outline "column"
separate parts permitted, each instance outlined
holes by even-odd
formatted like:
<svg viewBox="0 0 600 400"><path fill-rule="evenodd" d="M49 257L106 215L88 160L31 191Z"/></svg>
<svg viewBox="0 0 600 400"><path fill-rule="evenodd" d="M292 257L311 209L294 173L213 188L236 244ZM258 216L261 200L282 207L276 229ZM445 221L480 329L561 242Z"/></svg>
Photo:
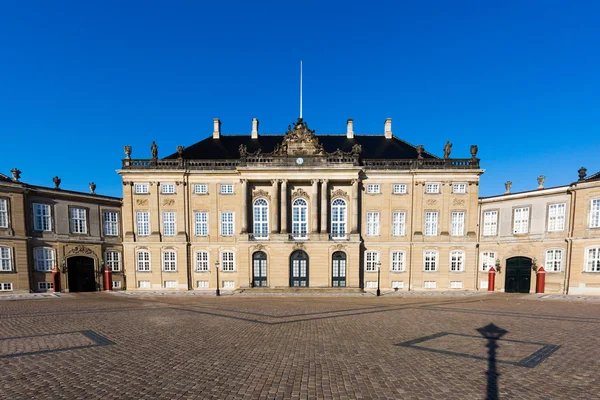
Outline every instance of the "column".
<svg viewBox="0 0 600 400"><path fill-rule="evenodd" d="M241 213L241 234L246 234L247 232L247 200L248 196L247 189L247 185L248 181L246 179L242 179L240 180L241 184L241 194L242 198Z"/></svg>
<svg viewBox="0 0 600 400"><path fill-rule="evenodd" d="M358 233L358 227L359 205L358 199L359 195L359 179L355 179L351 181L352 185L352 218L351 233L355 234Z"/></svg>
<svg viewBox="0 0 600 400"><path fill-rule="evenodd" d="M288 234L287 227L287 183L287 179L283 179L281 182L281 234Z"/></svg>
<svg viewBox="0 0 600 400"><path fill-rule="evenodd" d="M327 226L328 228L328 206L327 202L328 186L328 182L327 178L322 180L321 195L321 234L325 234L328 233Z"/></svg>
<svg viewBox="0 0 600 400"><path fill-rule="evenodd" d="M279 232L279 215L278 202L279 196L278 189L278 179L273 179L275 180L271 180L272 186L272 201L271 205L272 209L271 216L271 233L275 234Z"/></svg>
<svg viewBox="0 0 600 400"><path fill-rule="evenodd" d="M317 210L318 202L318 189L319 179L314 179L310 182L312 183L311 204L311 233L318 233L318 214Z"/></svg>

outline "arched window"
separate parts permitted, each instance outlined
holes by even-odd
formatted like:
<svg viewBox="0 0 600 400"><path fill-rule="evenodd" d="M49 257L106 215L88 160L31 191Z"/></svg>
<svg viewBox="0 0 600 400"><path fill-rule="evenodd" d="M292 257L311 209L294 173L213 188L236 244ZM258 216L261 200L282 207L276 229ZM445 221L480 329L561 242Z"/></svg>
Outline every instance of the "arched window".
<svg viewBox="0 0 600 400"><path fill-rule="evenodd" d="M177 270L176 265L177 267L176 258L176 252L173 250L167 250L163 251L163 271L175 271Z"/></svg>
<svg viewBox="0 0 600 400"><path fill-rule="evenodd" d="M338 198L338 199L333 200L331 208L331 232L333 238L346 238L346 222L347 208L346 201L342 199Z"/></svg>
<svg viewBox="0 0 600 400"><path fill-rule="evenodd" d="M268 215L268 202L262 198L254 200L253 217L253 231L255 238L268 238L269 234Z"/></svg>
<svg viewBox="0 0 600 400"><path fill-rule="evenodd" d="M292 206L292 234L294 238L298 238L303 239L307 238L308 227L307 226L307 207L308 209L307 201L301 198L297 198L299 199L294 200Z"/></svg>
<svg viewBox="0 0 600 400"><path fill-rule="evenodd" d="M137 269L139 271L150 271L150 253L146 250L141 250L136 253L136 257Z"/></svg>

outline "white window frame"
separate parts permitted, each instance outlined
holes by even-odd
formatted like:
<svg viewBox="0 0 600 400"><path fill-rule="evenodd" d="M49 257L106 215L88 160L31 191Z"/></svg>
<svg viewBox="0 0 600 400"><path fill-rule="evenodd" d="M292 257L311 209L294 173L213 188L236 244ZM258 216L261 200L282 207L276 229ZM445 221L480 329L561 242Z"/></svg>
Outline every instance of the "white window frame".
<svg viewBox="0 0 600 400"><path fill-rule="evenodd" d="M147 211L136 211L136 218L137 236L150 236L150 213Z"/></svg>
<svg viewBox="0 0 600 400"><path fill-rule="evenodd" d="M437 272L439 268L439 252L434 250L425 250L423 253L423 271L428 272Z"/></svg>
<svg viewBox="0 0 600 400"><path fill-rule="evenodd" d="M234 194L233 187L235 185L231 184L220 184L220 194L222 194L229 195Z"/></svg>
<svg viewBox="0 0 600 400"><path fill-rule="evenodd" d="M76 234L88 234L87 225L87 209L80 207L69 207L69 217L71 233Z"/></svg>
<svg viewBox="0 0 600 400"><path fill-rule="evenodd" d="M195 252L194 260L195 262L195 271L198 272L210 272L210 253L207 251L201 250Z"/></svg>
<svg viewBox="0 0 600 400"><path fill-rule="evenodd" d="M585 249L585 272L597 273L600 272L600 246L592 246L594 247L589 247Z"/></svg>
<svg viewBox="0 0 600 400"><path fill-rule="evenodd" d="M209 232L209 213L205 211L198 211L194 213L195 215L195 236L201 237L208 236Z"/></svg>
<svg viewBox="0 0 600 400"><path fill-rule="evenodd" d="M134 193L137 194L148 194L149 192L149 183L135 183L134 186Z"/></svg>
<svg viewBox="0 0 600 400"><path fill-rule="evenodd" d="M34 221L34 231L43 231L48 232L52 231L52 209L49 204L39 203L33 203Z"/></svg>
<svg viewBox="0 0 600 400"><path fill-rule="evenodd" d="M194 184L194 193L197 194L208 194L208 185L206 184Z"/></svg>
<svg viewBox="0 0 600 400"><path fill-rule="evenodd" d="M367 212L367 231L366 235L369 236L379 236L380 234L380 212L376 211L370 211L372 212Z"/></svg>
<svg viewBox="0 0 600 400"><path fill-rule="evenodd" d="M563 266L564 253L563 249L552 248L554 249L546 249L545 254L545 259L544 268L546 272L562 272Z"/></svg>
<svg viewBox="0 0 600 400"><path fill-rule="evenodd" d="M465 258L466 256L464 251L456 250L450 252L450 257L449 263L451 272L464 272L465 270Z"/></svg>
<svg viewBox="0 0 600 400"><path fill-rule="evenodd" d="M12 253L13 251L11 247L5 246L0 246L0 272L9 272L13 271Z"/></svg>
<svg viewBox="0 0 600 400"><path fill-rule="evenodd" d="M0 228L8 228L9 224L8 205L8 199L4 198L0 198Z"/></svg>
<svg viewBox="0 0 600 400"><path fill-rule="evenodd" d="M406 235L406 212L402 211L394 211L392 214L392 236L400 237Z"/></svg>
<svg viewBox="0 0 600 400"><path fill-rule="evenodd" d="M162 213L163 215L163 235L166 236L175 236L177 232L176 223L176 213L173 211L166 211Z"/></svg>
<svg viewBox="0 0 600 400"><path fill-rule="evenodd" d="M149 289L151 288L151 284L150 280L138 280L137 282L138 286L136 286L140 289Z"/></svg>
<svg viewBox="0 0 600 400"><path fill-rule="evenodd" d="M547 224L548 226L548 232L557 232L564 231L566 226L566 203L556 203L548 205L548 220Z"/></svg>
<svg viewBox="0 0 600 400"><path fill-rule="evenodd" d="M46 291L54 289L54 282L40 281L38 283L38 291Z"/></svg>
<svg viewBox="0 0 600 400"><path fill-rule="evenodd" d="M0 291L13 291L13 283L11 282L0 282Z"/></svg>
<svg viewBox="0 0 600 400"><path fill-rule="evenodd" d="M141 272L150 272L151 270L151 253L147 250L143 249L141 250L137 250L135 254L136 266L136 271ZM144 255L143 258L140 258L140 255Z"/></svg>
<svg viewBox="0 0 600 400"><path fill-rule="evenodd" d="M121 281L118 280L114 281L113 279L112 284L112 288L115 289L120 289L121 287Z"/></svg>
<svg viewBox="0 0 600 400"><path fill-rule="evenodd" d="M436 194L440 193L440 189L441 185L442 184L433 182L431 183L426 183L425 186L425 193L430 194Z"/></svg>
<svg viewBox="0 0 600 400"><path fill-rule="evenodd" d="M498 217L499 213L498 210L490 210L488 211L484 211L483 222L484 225L483 230L483 236L497 236L498 221Z"/></svg>
<svg viewBox="0 0 600 400"><path fill-rule="evenodd" d="M234 212L228 211L222 211L221 214L221 236L226 237L230 237L234 236L235 230L235 217Z"/></svg>
<svg viewBox="0 0 600 400"><path fill-rule="evenodd" d="M113 250L107 250L105 253L105 265L110 268L111 271L116 272L121 271L121 254L119 251Z"/></svg>
<svg viewBox="0 0 600 400"><path fill-rule="evenodd" d="M589 224L590 228L600 228L600 198L590 199L590 217Z"/></svg>
<svg viewBox="0 0 600 400"><path fill-rule="evenodd" d="M483 272L488 272L489 268L493 267L496 268L497 251L482 251L480 254L480 270Z"/></svg>
<svg viewBox="0 0 600 400"><path fill-rule="evenodd" d="M54 248L48 247L38 247L34 249L34 263L36 271L45 272L50 272L56 265L56 252Z"/></svg>
<svg viewBox="0 0 600 400"><path fill-rule="evenodd" d="M119 236L119 213L116 211L103 211L104 235L107 236Z"/></svg>
<svg viewBox="0 0 600 400"><path fill-rule="evenodd" d="M438 234L439 211L426 211L425 214L425 229L424 236L437 236Z"/></svg>
<svg viewBox="0 0 600 400"><path fill-rule="evenodd" d="M342 239L346 238L347 228L347 203L344 199L336 198L331 203L331 235L333 239Z"/></svg>
<svg viewBox="0 0 600 400"><path fill-rule="evenodd" d="M163 283L163 288L166 289L177 289L178 285L178 281L174 280L165 280Z"/></svg>
<svg viewBox="0 0 600 400"><path fill-rule="evenodd" d="M365 252L365 271L368 272L377 272L377 270L380 260L379 251L368 250L366 251Z"/></svg>
<svg viewBox="0 0 600 400"><path fill-rule="evenodd" d="M308 236L308 201L303 198L297 198L292 201L292 235L294 239L306 239Z"/></svg>
<svg viewBox="0 0 600 400"><path fill-rule="evenodd" d="M176 193L175 188L175 184L173 183L165 183L161 184L161 194L174 194Z"/></svg>
<svg viewBox="0 0 600 400"><path fill-rule="evenodd" d="M467 192L467 184L465 183L453 183L453 187L452 192L454 194L466 194Z"/></svg>
<svg viewBox="0 0 600 400"><path fill-rule="evenodd" d="M177 254L175 250L170 249L166 249L162 251L162 258L161 256L162 264L162 270L165 272L177 272Z"/></svg>
<svg viewBox="0 0 600 400"><path fill-rule="evenodd" d="M381 188L380 184L367 184L367 190L366 190L368 194L377 194L381 193Z"/></svg>
<svg viewBox="0 0 600 400"><path fill-rule="evenodd" d="M253 233L255 238L260 239L268 239L269 235L269 203L266 199L261 197L254 200L253 205Z"/></svg>
<svg viewBox="0 0 600 400"><path fill-rule="evenodd" d="M399 183L395 184L393 184L393 194L407 194L407 184Z"/></svg>
<svg viewBox="0 0 600 400"><path fill-rule="evenodd" d="M513 234L525 234L529 233L530 208L528 205L524 207L518 207L514 208L513 213Z"/></svg>
<svg viewBox="0 0 600 400"><path fill-rule="evenodd" d="M393 272L405 272L406 270L406 252L404 251L392 251L390 255L390 270Z"/></svg>
<svg viewBox="0 0 600 400"><path fill-rule="evenodd" d="M236 270L235 267L235 252L233 251L221 251L220 256L221 260L220 265L221 263L221 271L224 272L233 272Z"/></svg>
<svg viewBox="0 0 600 400"><path fill-rule="evenodd" d="M453 211L451 214L451 236L464 236L465 227L466 213L465 211Z"/></svg>

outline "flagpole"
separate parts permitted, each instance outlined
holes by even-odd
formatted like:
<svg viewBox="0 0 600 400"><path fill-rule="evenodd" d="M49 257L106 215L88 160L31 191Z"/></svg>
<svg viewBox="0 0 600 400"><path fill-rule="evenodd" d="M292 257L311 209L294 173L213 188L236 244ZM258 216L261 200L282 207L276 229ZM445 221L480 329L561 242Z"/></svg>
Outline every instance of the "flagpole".
<svg viewBox="0 0 600 400"><path fill-rule="evenodd" d="M300 60L300 113L299 117L302 118L302 60Z"/></svg>

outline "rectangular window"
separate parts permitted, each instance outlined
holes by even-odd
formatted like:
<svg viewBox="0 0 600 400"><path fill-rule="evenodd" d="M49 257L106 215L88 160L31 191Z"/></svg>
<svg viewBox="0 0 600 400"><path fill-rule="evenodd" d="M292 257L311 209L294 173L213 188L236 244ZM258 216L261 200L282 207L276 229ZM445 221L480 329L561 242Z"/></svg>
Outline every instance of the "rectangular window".
<svg viewBox="0 0 600 400"><path fill-rule="evenodd" d="M378 287L377 282L378 281L366 281L365 283L365 287L368 289L376 289Z"/></svg>
<svg viewBox="0 0 600 400"><path fill-rule="evenodd" d="M54 286L53 282L38 282L38 290L40 291L44 291L51 290L55 287Z"/></svg>
<svg viewBox="0 0 600 400"><path fill-rule="evenodd" d="M462 289L463 287L463 282L461 281L451 281L450 284L450 289Z"/></svg>
<svg viewBox="0 0 600 400"><path fill-rule="evenodd" d="M484 214L484 229L483 236L493 236L497 235L498 212L499 211L485 211Z"/></svg>
<svg viewBox="0 0 600 400"><path fill-rule="evenodd" d="M221 184L220 187L220 193L223 194L233 194L233 184Z"/></svg>
<svg viewBox="0 0 600 400"><path fill-rule="evenodd" d="M137 217L137 232L139 236L148 236L150 233L150 229L149 212L144 212L140 211L136 213Z"/></svg>
<svg viewBox="0 0 600 400"><path fill-rule="evenodd" d="M194 193L197 194L207 194L208 192L208 185L206 184L194 184Z"/></svg>
<svg viewBox="0 0 600 400"><path fill-rule="evenodd" d="M8 203L7 199L0 199L0 228L8 228Z"/></svg>
<svg viewBox="0 0 600 400"><path fill-rule="evenodd" d="M558 249L552 249L546 251L545 262L545 270L548 272L560 272L562 269L562 250Z"/></svg>
<svg viewBox="0 0 600 400"><path fill-rule="evenodd" d="M454 236L463 236L464 234L465 218L465 212L452 212L451 217L451 235Z"/></svg>
<svg viewBox="0 0 600 400"><path fill-rule="evenodd" d="M524 234L528 233L529 225L529 207L524 207L520 208L514 208L514 228L513 230L514 234Z"/></svg>
<svg viewBox="0 0 600 400"><path fill-rule="evenodd" d="M458 194L462 194L466 193L466 184L464 183L454 183L453 186L453 193Z"/></svg>
<svg viewBox="0 0 600 400"><path fill-rule="evenodd" d="M115 289L120 289L121 287L121 281L112 281L112 288Z"/></svg>
<svg viewBox="0 0 600 400"><path fill-rule="evenodd" d="M440 184L438 183L426 183L426 188L425 192L428 193L439 193L440 191Z"/></svg>
<svg viewBox="0 0 600 400"><path fill-rule="evenodd" d="M135 193L138 194L145 194L149 193L149 184L147 183L136 183L134 187L135 189Z"/></svg>
<svg viewBox="0 0 600 400"><path fill-rule="evenodd" d="M393 194L406 194L407 192L407 185L405 184L394 184L393 187Z"/></svg>
<svg viewBox="0 0 600 400"><path fill-rule="evenodd" d="M565 225L566 203L562 203L560 204L550 204L548 211L548 231L552 232L555 231L564 231Z"/></svg>
<svg viewBox="0 0 600 400"><path fill-rule="evenodd" d="M163 227L164 235L167 236L175 236L176 234L176 227L175 212L163 212Z"/></svg>
<svg viewBox="0 0 600 400"><path fill-rule="evenodd" d="M82 208L76 208L72 207L70 210L70 214L71 232L77 234L87 234L87 224L86 217L87 213L86 209Z"/></svg>
<svg viewBox="0 0 600 400"><path fill-rule="evenodd" d="M600 272L600 247L595 247L597 248L592 248L588 249L587 260L587 265L586 272Z"/></svg>
<svg viewBox="0 0 600 400"><path fill-rule="evenodd" d="M496 259L496 253L491 251L481 252L481 271L486 272L492 267L495 267Z"/></svg>
<svg viewBox="0 0 600 400"><path fill-rule="evenodd" d="M223 288L228 289L234 289L235 287L235 281L227 280L222 282L223 284Z"/></svg>
<svg viewBox="0 0 600 400"><path fill-rule="evenodd" d="M177 270L176 259L176 252L174 251L164 251L163 254L163 271L175 271Z"/></svg>
<svg viewBox="0 0 600 400"><path fill-rule="evenodd" d="M425 236L437 236L438 232L438 212L426 212L425 215Z"/></svg>
<svg viewBox="0 0 600 400"><path fill-rule="evenodd" d="M392 236L405 236L406 232L406 212L393 212L392 217Z"/></svg>
<svg viewBox="0 0 600 400"><path fill-rule="evenodd" d="M209 253L206 251L200 251L195 253L195 257L196 269L197 272L205 272L209 271Z"/></svg>
<svg viewBox="0 0 600 400"><path fill-rule="evenodd" d="M195 235L198 236L208 236L208 212L196 212L195 215Z"/></svg>
<svg viewBox="0 0 600 400"><path fill-rule="evenodd" d="M221 257L222 271L235 271L234 254L234 252L230 252L226 251L221 253Z"/></svg>
<svg viewBox="0 0 600 400"><path fill-rule="evenodd" d="M221 215L221 236L233 236L234 234L234 213L232 212L222 212Z"/></svg>
<svg viewBox="0 0 600 400"><path fill-rule="evenodd" d="M55 253L54 249L50 248L35 248L34 251L34 261L35 267L37 271L46 272L51 271L55 265Z"/></svg>
<svg viewBox="0 0 600 400"><path fill-rule="evenodd" d="M139 251L136 253L137 265L137 270L142 272L151 270L150 265L150 253L147 251Z"/></svg>
<svg viewBox="0 0 600 400"><path fill-rule="evenodd" d="M12 283L8 282L3 282L1 283L0 284L0 291L12 291L13 289Z"/></svg>
<svg viewBox="0 0 600 400"><path fill-rule="evenodd" d="M438 252L434 251L425 251L424 254L424 271L437 271L438 261Z"/></svg>
<svg viewBox="0 0 600 400"><path fill-rule="evenodd" d="M147 289L151 288L151 286L150 281L146 280L141 280L139 281L138 282L138 288L143 289Z"/></svg>
<svg viewBox="0 0 600 400"><path fill-rule="evenodd" d="M164 281L164 288L169 289L176 289L177 287L177 281L170 280L168 281Z"/></svg>
<svg viewBox="0 0 600 400"><path fill-rule="evenodd" d="M461 251L452 251L450 254L450 270L453 272L460 272L464 271L464 263L465 253Z"/></svg>
<svg viewBox="0 0 600 400"><path fill-rule="evenodd" d="M0 246L0 271L4 272L11 271L12 271L12 250L10 247L6 247L2 246L1 248Z"/></svg>
<svg viewBox="0 0 600 400"><path fill-rule="evenodd" d="M379 234L380 220L380 216L379 212L368 212L367 215L367 236L378 236Z"/></svg>
<svg viewBox="0 0 600 400"><path fill-rule="evenodd" d="M392 281L392 288L395 289L403 289L404 287L404 282L402 281Z"/></svg>
<svg viewBox="0 0 600 400"><path fill-rule="evenodd" d="M436 281L424 281L424 288L427 289L433 289L437 288L437 286Z"/></svg>
<svg viewBox="0 0 600 400"><path fill-rule="evenodd" d="M197 281L197 288L201 288L204 289L209 288L209 282L205 280L201 280L203 281Z"/></svg>
<svg viewBox="0 0 600 400"><path fill-rule="evenodd" d="M391 255L391 270L394 272L404 272L405 270L405 263L406 253L402 251L394 251Z"/></svg>
<svg viewBox="0 0 600 400"><path fill-rule="evenodd" d="M52 231L51 222L51 210L50 205L45 204L41 204L33 203L34 217L34 230L39 231Z"/></svg>
<svg viewBox="0 0 600 400"><path fill-rule="evenodd" d="M378 184L368 184L367 187L367 193L371 194L375 194L380 193L380 185Z"/></svg>
<svg viewBox="0 0 600 400"><path fill-rule="evenodd" d="M117 236L119 235L118 212L114 211L105 211L103 215L104 227L104 234L107 236Z"/></svg>
<svg viewBox="0 0 600 400"><path fill-rule="evenodd" d="M377 271L378 266L379 262L379 253L374 251L366 251L365 254L365 270L369 272L372 272Z"/></svg>
<svg viewBox="0 0 600 400"><path fill-rule="evenodd" d="M175 185L172 183L168 183L164 184L161 184L161 193L164 194L174 194L175 192Z"/></svg>
<svg viewBox="0 0 600 400"><path fill-rule="evenodd" d="M118 251L107 251L105 256L106 258L106 266L112 271L121 271L120 254Z"/></svg>
<svg viewBox="0 0 600 400"><path fill-rule="evenodd" d="M593 228L599 228L600 226L600 199L593 199L591 200L590 211L590 227Z"/></svg>

